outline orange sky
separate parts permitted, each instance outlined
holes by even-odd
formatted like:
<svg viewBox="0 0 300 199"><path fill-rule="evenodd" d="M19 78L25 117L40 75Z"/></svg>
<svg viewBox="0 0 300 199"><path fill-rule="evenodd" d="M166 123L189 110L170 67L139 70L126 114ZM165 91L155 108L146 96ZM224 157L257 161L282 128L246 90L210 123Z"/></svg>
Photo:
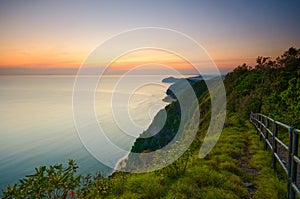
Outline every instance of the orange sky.
<svg viewBox="0 0 300 199"><path fill-rule="evenodd" d="M32 69L41 68L78 68L83 62L89 53L87 49L67 49L55 47L49 47L41 45L39 48L30 48L28 49L24 46L26 50L18 49L17 48L1 52L0 67L5 68L9 67L24 68L34 68ZM110 65L115 69L120 69L124 70L138 65L152 63L156 63L164 65L167 65L176 69L187 69L192 68L191 65L184 60L177 56L173 54L165 52L158 50L142 50L137 52L133 52L121 57L112 64ZM236 66L244 61L247 61L247 63L254 63L255 57L246 58L242 59L232 59L232 57L228 56L229 52L224 52L223 54L219 51L214 54L210 54L217 66L225 68L229 68L228 70L234 66Z"/></svg>
<svg viewBox="0 0 300 199"><path fill-rule="evenodd" d="M123 31L139 27L162 27L177 30L191 37L204 47L222 72L227 72L239 65L246 63L253 65L257 56L263 56L276 57L292 46L300 47L300 27L295 25L299 23L298 2L263 2L259 1L235 2L192 1L188 3L168 0L164 1L132 1L128 4L121 1L107 2L101 1L81 2L65 1L59 2L53 1L29 1L0 1L0 25L1 29L0 42L0 69L20 68L31 69L78 68L93 49L106 40ZM173 66L179 68L185 68L190 67L176 57L152 51L153 52L133 53L119 60L113 66L117 68L128 67L138 64L145 64L150 61ZM198 63L203 60L197 60L197 54L190 53Z"/></svg>
<svg viewBox="0 0 300 199"><path fill-rule="evenodd" d="M160 50L140 50L138 51L132 52L123 56L122 56L116 60L109 66L113 68L113 69L117 69L128 70L132 69L133 67L145 64L159 64L168 66L177 69L183 69L192 68L191 64L190 64L186 61L180 57L170 53Z"/></svg>

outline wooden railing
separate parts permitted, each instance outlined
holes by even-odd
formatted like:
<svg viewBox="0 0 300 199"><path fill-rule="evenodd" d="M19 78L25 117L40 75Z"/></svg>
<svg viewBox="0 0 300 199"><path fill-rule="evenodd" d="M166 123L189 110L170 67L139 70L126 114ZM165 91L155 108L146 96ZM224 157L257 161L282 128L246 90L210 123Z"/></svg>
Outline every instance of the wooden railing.
<svg viewBox="0 0 300 199"><path fill-rule="evenodd" d="M276 170L277 161L280 164L287 176L287 184L288 194L287 198L294 199L296 194L297 194L300 199L300 190L299 185L300 179L298 179L300 173L300 169L298 166L300 163L300 159L298 155L298 147L300 130L296 129L291 126L287 125L262 114L256 113L251 112L250 117L250 122L254 125L258 132L260 136L260 140L264 140L264 148L266 149L270 148L272 152L272 167Z"/></svg>

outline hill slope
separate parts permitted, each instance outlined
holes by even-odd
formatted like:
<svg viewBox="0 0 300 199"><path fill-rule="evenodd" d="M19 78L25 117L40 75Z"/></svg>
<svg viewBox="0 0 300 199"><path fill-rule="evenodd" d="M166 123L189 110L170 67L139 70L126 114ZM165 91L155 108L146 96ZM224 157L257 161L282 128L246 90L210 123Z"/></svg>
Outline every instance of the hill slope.
<svg viewBox="0 0 300 199"><path fill-rule="evenodd" d="M282 176L271 169L271 156L268 151L264 151L255 130L248 122L248 115L250 111L263 113L299 128L300 116L300 49L291 48L275 60L263 57L258 57L256 66L252 67L245 65L240 66L227 75L224 81L227 94L227 117L224 129L217 144L211 152L203 159L198 159L198 152L206 133L210 118L210 98L203 81L194 84L193 88L197 97L196 104L202 113L196 137L188 150L175 162L162 169L147 173L137 174L117 172L108 178L103 178L100 174L96 176L75 176L76 166L73 162L66 169L60 165L50 168L40 167L36 174L29 176L13 187L9 187L4 192L5 198L231 198L286 198L286 182ZM174 137L181 119L181 108L178 102L174 102L166 107L167 118L161 131L157 134L148 138L138 138L131 151L145 153L156 150L169 143ZM185 106L193 113L194 102ZM131 162L129 161L127 167L134 166L134 161L140 161L135 159ZM161 122L160 112L154 122ZM149 131L144 133L151 135L151 125Z"/></svg>

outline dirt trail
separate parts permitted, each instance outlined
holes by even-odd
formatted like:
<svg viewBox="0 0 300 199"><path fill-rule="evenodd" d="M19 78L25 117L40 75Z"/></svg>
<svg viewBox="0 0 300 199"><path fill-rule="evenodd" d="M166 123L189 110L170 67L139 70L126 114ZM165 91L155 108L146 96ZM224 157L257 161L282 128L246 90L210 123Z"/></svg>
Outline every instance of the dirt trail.
<svg viewBox="0 0 300 199"><path fill-rule="evenodd" d="M243 172L242 175L243 175L244 183L249 193L249 197L247 198L253 198L253 196L257 188L256 187L253 182L253 179L258 175L258 171L254 168L251 167L249 163L249 159L250 161L252 157L249 150L250 140L251 139L247 138L244 149L244 157L240 158L240 166ZM249 177L250 176L252 177Z"/></svg>

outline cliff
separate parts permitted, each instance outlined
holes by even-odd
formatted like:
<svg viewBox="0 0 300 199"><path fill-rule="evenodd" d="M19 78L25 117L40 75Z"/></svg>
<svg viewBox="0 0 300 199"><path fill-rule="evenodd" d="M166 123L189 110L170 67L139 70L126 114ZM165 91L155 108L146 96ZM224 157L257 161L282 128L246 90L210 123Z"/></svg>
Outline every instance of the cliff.
<svg viewBox="0 0 300 199"><path fill-rule="evenodd" d="M167 94L171 93L172 97L176 100L158 112L153 121L147 130L143 132L135 142L128 157L126 161L126 166L125 170L129 171L137 169L146 169L144 168L140 168L153 163L155 157L149 154L145 155L146 154L152 152L167 146L170 142L174 141L174 138L179 130L179 128L186 128L184 127L180 127L180 124L189 122L188 120L193 117L195 106L199 106L199 101L201 101L207 88L204 80L192 80L188 79L181 79L169 87ZM195 92L196 100L191 100L189 92ZM181 110L187 110L185 114L183 115ZM179 101L183 101L187 103L179 103Z"/></svg>

